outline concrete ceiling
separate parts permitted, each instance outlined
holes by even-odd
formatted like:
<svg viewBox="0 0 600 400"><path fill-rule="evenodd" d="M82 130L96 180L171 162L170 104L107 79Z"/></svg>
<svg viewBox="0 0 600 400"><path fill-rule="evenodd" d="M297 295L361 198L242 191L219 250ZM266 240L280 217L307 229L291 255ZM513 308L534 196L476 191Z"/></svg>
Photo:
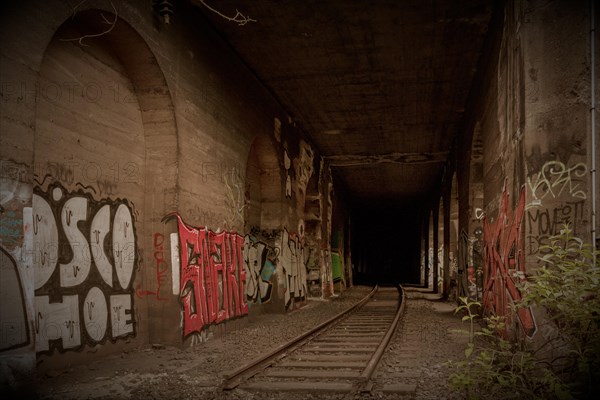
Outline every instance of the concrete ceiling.
<svg viewBox="0 0 600 400"><path fill-rule="evenodd" d="M425 198L437 184L458 131L491 16L492 2L480 0L446 0L434 1L412 0L206 0L212 11L197 0L192 0L215 28L279 100L329 161L336 176L357 200L416 200ZM236 10L253 20L242 26L223 18L236 16Z"/></svg>

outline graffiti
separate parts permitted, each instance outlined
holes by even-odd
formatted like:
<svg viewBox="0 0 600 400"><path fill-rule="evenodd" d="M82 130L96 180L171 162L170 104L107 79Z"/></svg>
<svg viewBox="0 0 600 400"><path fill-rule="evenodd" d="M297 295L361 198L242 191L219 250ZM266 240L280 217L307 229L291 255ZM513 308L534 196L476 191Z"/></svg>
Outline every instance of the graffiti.
<svg viewBox="0 0 600 400"><path fill-rule="evenodd" d="M475 208L474 213L474 215L476 220L482 220L485 214L481 208Z"/></svg>
<svg viewBox="0 0 600 400"><path fill-rule="evenodd" d="M0 314L2 317L0 331L0 352L7 350L27 346L30 342L29 329L25 304L25 300L21 280L16 261L6 250L0 247Z"/></svg>
<svg viewBox="0 0 600 400"><path fill-rule="evenodd" d="M269 301L271 297L272 285L270 280L275 270L274 260L268 258L269 249L266 244L258 241L247 234L244 239L244 247L243 251L244 261L244 265L246 269L246 291L247 301L251 303L264 303Z"/></svg>
<svg viewBox="0 0 600 400"><path fill-rule="evenodd" d="M581 184L581 179L585 177L588 171L587 166L583 163L579 163L569 168L561 162L557 161L548 161L541 169L539 173L527 178L527 185L531 192L532 199L527 208L535 207L541 205L543 200L549 196L552 198L557 198L564 194L576 198L585 200L587 197L585 192L580 188Z"/></svg>
<svg viewBox="0 0 600 400"><path fill-rule="evenodd" d="M167 278L168 269L168 265L164 258L164 246L163 246L165 239L164 235L160 233L155 233L153 237L153 247L154 251L153 256L155 262L156 272L157 287L156 292L156 300L168 300L165 298L161 297L161 287L165 282Z"/></svg>
<svg viewBox="0 0 600 400"><path fill-rule="evenodd" d="M471 238L464 229L461 232L459 242L458 272L459 286L459 295L478 299L481 294L482 284L481 280L482 276L482 232L482 228L476 227Z"/></svg>
<svg viewBox="0 0 600 400"><path fill-rule="evenodd" d="M313 297L320 297L322 288L321 287L321 273L319 255L320 257L320 252L316 244L309 244L305 246L305 259L307 274L307 282L308 294Z"/></svg>
<svg viewBox="0 0 600 400"><path fill-rule="evenodd" d="M444 270L444 265L445 261L444 256L444 244L440 243L437 253L437 278L438 276L437 284L438 288L437 288L439 292L442 292L444 287L444 281L445 277ZM439 236L442 237L441 233Z"/></svg>
<svg viewBox="0 0 600 400"><path fill-rule="evenodd" d="M307 291L306 266L304 252L304 246L297 235L291 235L284 229L282 236L281 264L282 264L287 289L284 296L286 308L289 308L292 304L292 299L297 300L304 300Z"/></svg>
<svg viewBox="0 0 600 400"><path fill-rule="evenodd" d="M36 352L52 352L55 348L59 351L80 349L86 343L91 345L104 342L109 338L113 341L135 335L135 322L133 313L132 284L137 259L135 230L131 209L125 200L105 200L98 202L83 192L68 193L60 184L51 185L46 193L36 188L33 197L33 247L30 254L34 270L35 306L36 313L35 324Z"/></svg>
<svg viewBox="0 0 600 400"><path fill-rule="evenodd" d="M161 301L165 301L169 299L161 296L161 287L166 281L169 267L164 257L164 244L165 238L163 234L157 232L153 236L153 256L156 272L156 291L144 290L143 291L141 283L136 287L136 296L140 297L149 296L154 296L155 299Z"/></svg>
<svg viewBox="0 0 600 400"><path fill-rule="evenodd" d="M568 224L576 235L580 226L585 224L584 206L585 200L575 202L565 202L564 205L554 208L536 209L527 211L527 224L528 228L526 237L528 248L528 255L535 255L540 253L540 247L549 244L549 237L559 234L564 225Z"/></svg>
<svg viewBox="0 0 600 400"><path fill-rule="evenodd" d="M96 182L96 185L98 189L98 195L100 196L104 196L106 197L115 195L117 192L117 184L114 182L109 180L103 179L101 179Z"/></svg>
<svg viewBox="0 0 600 400"><path fill-rule="evenodd" d="M32 190L29 181L30 179L27 166L21 163L15 162L11 160L0 160L0 243L7 249L11 251L22 244L23 230L23 206L31 202Z"/></svg>
<svg viewBox="0 0 600 400"><path fill-rule="evenodd" d="M429 247L428 252L428 271L427 284L429 288L433 288L434 268L434 252L433 247Z"/></svg>
<svg viewBox="0 0 600 400"><path fill-rule="evenodd" d="M22 227L23 223L21 218L15 210L6 210L2 215L2 222L0 225L0 235L4 237L18 237L22 235Z"/></svg>
<svg viewBox="0 0 600 400"><path fill-rule="evenodd" d="M225 226L234 227L236 224L243 225L244 219L244 209L248 206L248 202L245 198L243 191L243 182L239 170L234 168L232 172L223 176L224 185L226 189L226 198L225 203L230 212L230 216L225 221Z"/></svg>
<svg viewBox="0 0 600 400"><path fill-rule="evenodd" d="M486 215L483 220L484 240L484 256L485 260L484 273L483 306L485 312L506 317L507 325L511 320L511 311L509 301L516 302L521 301L521 293L517 286L518 280L524 278L525 270L523 242L520 231L525 211L525 188L522 189L514 214L509 203L509 196L505 185L502 196L498 216L494 222L490 222ZM532 337L536 330L534 319L530 308L519 308L516 313L522 328L528 337Z"/></svg>
<svg viewBox="0 0 600 400"><path fill-rule="evenodd" d="M300 142L300 153L298 159L294 160L296 169L296 176L298 184L298 189L301 193L305 193L308 182L313 172L313 168L314 152L308 143L302 140Z"/></svg>
<svg viewBox="0 0 600 400"><path fill-rule="evenodd" d="M176 212L167 216L166 219L173 217L177 218L178 226L181 271L180 278L180 297L183 307L183 336L186 337L193 333L201 333L205 327L248 314L248 305L245 299L245 291L246 273L243 263L244 238L239 234L232 232L224 232L216 233L205 228L195 228L186 224Z"/></svg>

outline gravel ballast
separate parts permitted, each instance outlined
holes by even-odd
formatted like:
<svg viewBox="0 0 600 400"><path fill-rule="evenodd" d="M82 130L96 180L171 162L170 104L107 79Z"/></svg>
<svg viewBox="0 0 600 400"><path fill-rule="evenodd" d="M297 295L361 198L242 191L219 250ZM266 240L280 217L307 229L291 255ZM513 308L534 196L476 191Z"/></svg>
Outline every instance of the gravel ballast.
<svg viewBox="0 0 600 400"><path fill-rule="evenodd" d="M286 314L265 314L254 317L247 326L184 349L158 345L104 358L89 364L45 375L37 380L37 393L43 399L208 399L364 399L390 399L394 398L437 399L462 398L448 388L447 379L451 372L445 362L463 357L466 341L466 337L453 331L462 328L460 317L453 313L455 304L435 298L417 289L408 289L405 314L375 373L372 392L343 394L327 393L252 392L238 389L224 393L219 387L224 374L237 368L338 314L368 294L371 287L356 286L329 300L309 300L305 307Z"/></svg>

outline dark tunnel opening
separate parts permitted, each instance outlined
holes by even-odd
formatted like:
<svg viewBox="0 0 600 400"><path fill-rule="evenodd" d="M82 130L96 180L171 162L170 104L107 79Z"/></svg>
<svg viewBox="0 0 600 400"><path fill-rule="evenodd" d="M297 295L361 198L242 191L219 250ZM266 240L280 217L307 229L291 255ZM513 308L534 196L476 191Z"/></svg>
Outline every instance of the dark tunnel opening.
<svg viewBox="0 0 600 400"><path fill-rule="evenodd" d="M353 271L353 280L355 284L378 284L383 285L398 283L420 285L421 281L420 257L421 251L419 210L416 205L404 206L371 203L354 207L352 217L352 243L351 243Z"/></svg>

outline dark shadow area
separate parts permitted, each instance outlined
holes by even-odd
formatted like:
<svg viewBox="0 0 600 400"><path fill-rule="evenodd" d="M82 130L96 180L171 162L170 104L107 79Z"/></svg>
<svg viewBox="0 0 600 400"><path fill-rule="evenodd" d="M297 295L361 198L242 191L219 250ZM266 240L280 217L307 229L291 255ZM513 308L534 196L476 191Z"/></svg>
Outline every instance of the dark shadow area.
<svg viewBox="0 0 600 400"><path fill-rule="evenodd" d="M356 204L352 209L352 263L354 267L353 278L355 284L392 284L396 282L420 285L420 262L419 209L415 204L405 205L371 202L367 205L363 204Z"/></svg>

